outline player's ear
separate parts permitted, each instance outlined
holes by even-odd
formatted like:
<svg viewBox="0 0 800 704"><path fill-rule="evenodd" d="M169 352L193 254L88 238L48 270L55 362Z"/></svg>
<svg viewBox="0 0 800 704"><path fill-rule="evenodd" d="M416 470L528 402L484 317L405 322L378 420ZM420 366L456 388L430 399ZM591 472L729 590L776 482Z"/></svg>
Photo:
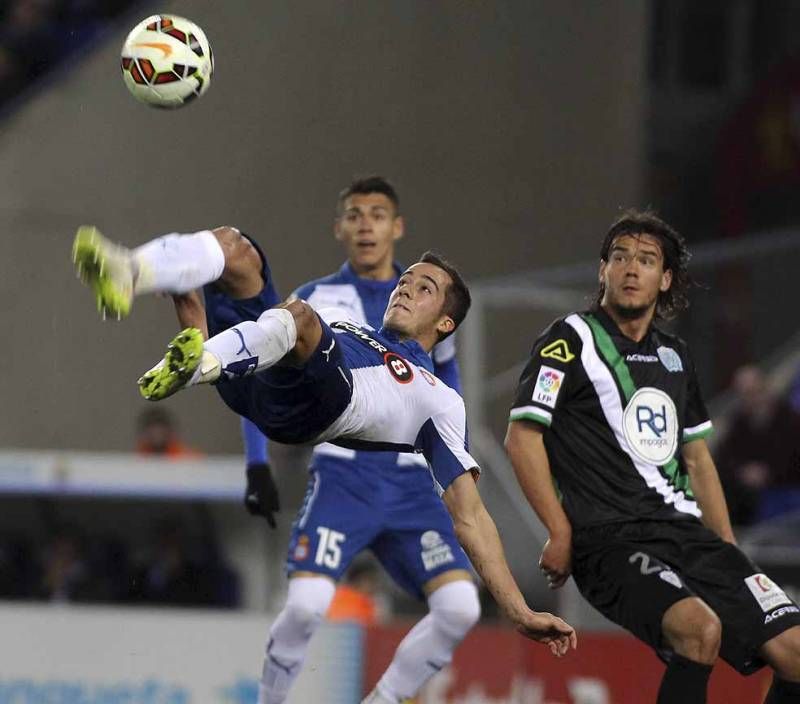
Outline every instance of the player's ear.
<svg viewBox="0 0 800 704"><path fill-rule="evenodd" d="M599 264L598 277L598 282L602 284L604 281L604 276L606 265L606 260L601 259Z"/></svg>
<svg viewBox="0 0 800 704"><path fill-rule="evenodd" d="M446 334L450 333L454 331L456 326L454 320L450 316L444 315L439 321L437 325L437 332L442 334Z"/></svg>
<svg viewBox="0 0 800 704"><path fill-rule="evenodd" d="M403 217L398 215L394 218L393 223L393 240L396 241L402 238L404 234L404 222Z"/></svg>
<svg viewBox="0 0 800 704"><path fill-rule="evenodd" d="M341 217L336 217L334 221L334 236L337 241L342 241L341 222Z"/></svg>
<svg viewBox="0 0 800 704"><path fill-rule="evenodd" d="M668 269L663 272L660 285L660 291L664 292L668 291L671 285L672 281L672 269Z"/></svg>

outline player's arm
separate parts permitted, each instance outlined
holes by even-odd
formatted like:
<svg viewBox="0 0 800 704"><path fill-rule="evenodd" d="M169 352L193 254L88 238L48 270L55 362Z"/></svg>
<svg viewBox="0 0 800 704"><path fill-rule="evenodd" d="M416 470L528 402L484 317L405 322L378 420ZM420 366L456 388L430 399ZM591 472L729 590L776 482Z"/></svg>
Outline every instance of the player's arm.
<svg viewBox="0 0 800 704"><path fill-rule="evenodd" d="M527 500L549 532L549 538L544 547L539 565L546 574L550 588L558 588L565 583L571 572L571 550L572 528L555 490L543 437L543 427L533 421L520 420L509 423L505 442L505 446L519 484Z"/></svg>
<svg viewBox="0 0 800 704"><path fill-rule="evenodd" d="M471 473L465 472L450 482L442 497L453 520L456 535L479 575L490 592L520 633L532 639L547 644L554 655L561 656L577 645L577 639L573 628L559 618L547 613L533 611L528 606L508 566L501 541L495 525L480 497Z"/></svg>
<svg viewBox="0 0 800 704"><path fill-rule="evenodd" d="M731 543L736 542L731 525L727 505L716 468L705 439L699 438L683 444L682 455L690 480L692 491L702 512L702 520L705 525L716 533L724 540Z"/></svg>

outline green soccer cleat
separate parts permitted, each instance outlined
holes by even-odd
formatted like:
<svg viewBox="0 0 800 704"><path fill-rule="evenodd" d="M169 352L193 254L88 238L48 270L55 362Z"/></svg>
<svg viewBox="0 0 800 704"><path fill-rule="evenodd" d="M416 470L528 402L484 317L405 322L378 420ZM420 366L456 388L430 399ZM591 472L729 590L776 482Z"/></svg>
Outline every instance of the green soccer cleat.
<svg viewBox="0 0 800 704"><path fill-rule="evenodd" d="M104 319L108 316L121 319L129 314L133 297L133 263L130 251L107 240L96 227L84 225L78 228L73 245L73 259L79 277L93 290L99 311Z"/></svg>
<svg viewBox="0 0 800 704"><path fill-rule="evenodd" d="M169 343L164 359L141 377L138 381L140 392L145 399L153 401L161 400L170 396L186 386L193 376L200 365L203 357L203 334L198 328L186 328L181 332Z"/></svg>

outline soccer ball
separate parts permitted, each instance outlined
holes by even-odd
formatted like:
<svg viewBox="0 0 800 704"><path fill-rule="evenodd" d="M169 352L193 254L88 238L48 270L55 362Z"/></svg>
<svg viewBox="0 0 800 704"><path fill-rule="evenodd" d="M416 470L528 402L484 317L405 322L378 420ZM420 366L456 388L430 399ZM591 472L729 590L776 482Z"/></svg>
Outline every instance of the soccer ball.
<svg viewBox="0 0 800 704"><path fill-rule="evenodd" d="M128 35L121 52L121 64L124 83L135 98L151 106L165 108L178 108L204 94L209 87L214 65L211 48L203 30L191 21L174 15L154 15L141 21Z"/></svg>

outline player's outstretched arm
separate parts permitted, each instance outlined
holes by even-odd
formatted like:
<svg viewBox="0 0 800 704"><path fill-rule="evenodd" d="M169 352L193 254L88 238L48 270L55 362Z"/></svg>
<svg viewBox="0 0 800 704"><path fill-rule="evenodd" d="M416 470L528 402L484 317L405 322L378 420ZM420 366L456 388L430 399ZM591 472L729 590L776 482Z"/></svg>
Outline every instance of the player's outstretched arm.
<svg viewBox="0 0 800 704"><path fill-rule="evenodd" d="M480 497L471 474L465 473L453 481L446 489L443 499L453 519L456 534L476 570L495 599L522 635L546 644L554 655L560 657L578 645L574 629L561 619L548 613L536 612L529 608L508 566L501 541L495 525Z"/></svg>

